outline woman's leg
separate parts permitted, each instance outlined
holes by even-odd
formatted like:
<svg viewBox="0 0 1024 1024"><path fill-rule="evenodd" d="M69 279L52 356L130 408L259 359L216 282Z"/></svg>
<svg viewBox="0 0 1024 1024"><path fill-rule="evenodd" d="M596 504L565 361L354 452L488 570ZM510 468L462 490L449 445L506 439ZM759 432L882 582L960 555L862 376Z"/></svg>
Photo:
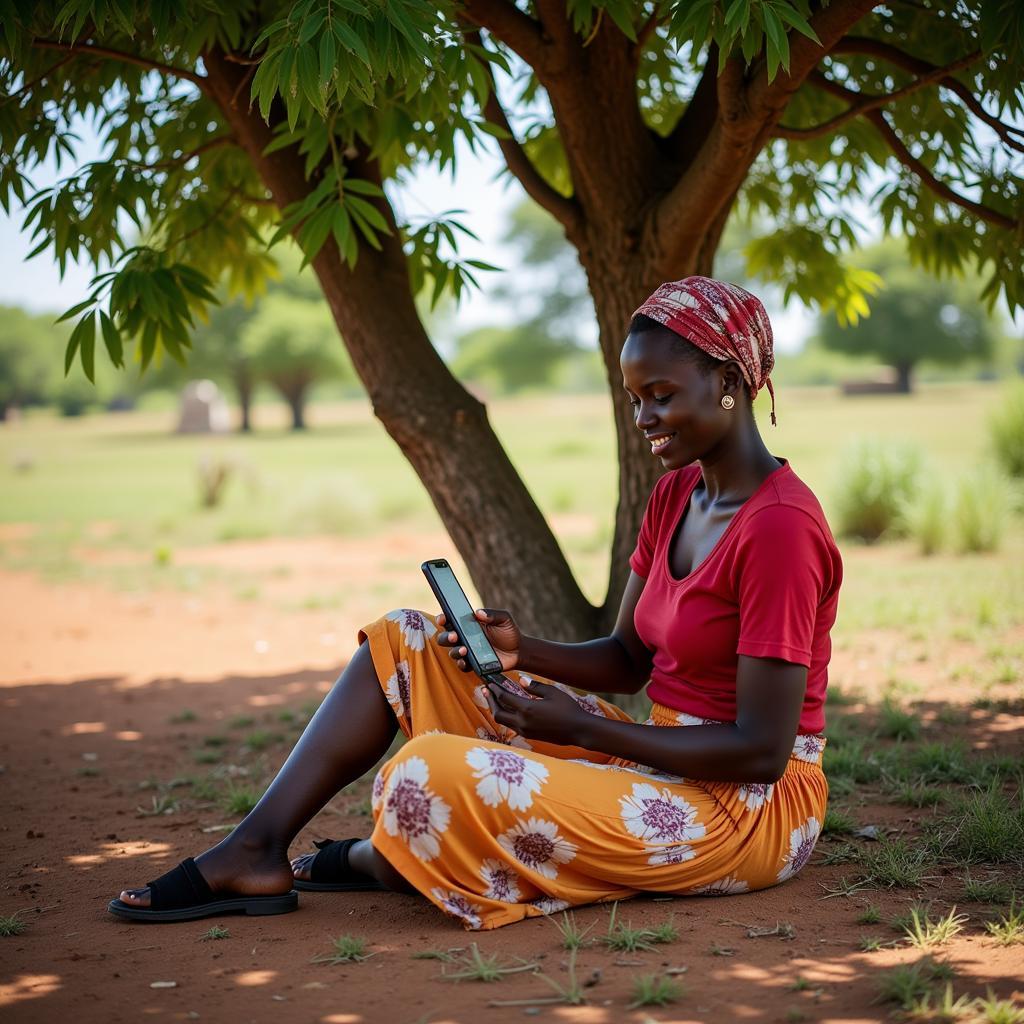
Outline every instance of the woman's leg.
<svg viewBox="0 0 1024 1024"><path fill-rule="evenodd" d="M253 895L285 892L291 888L293 875L287 856L288 847L298 832L341 788L366 773L387 751L397 730L396 718L380 685L367 644L363 643L326 697L259 803L223 841L195 859L212 891L231 891ZM353 858L353 866L368 871L379 866L382 885L401 880L368 845ZM122 901L141 908L149 905L149 889L144 888L121 892Z"/></svg>

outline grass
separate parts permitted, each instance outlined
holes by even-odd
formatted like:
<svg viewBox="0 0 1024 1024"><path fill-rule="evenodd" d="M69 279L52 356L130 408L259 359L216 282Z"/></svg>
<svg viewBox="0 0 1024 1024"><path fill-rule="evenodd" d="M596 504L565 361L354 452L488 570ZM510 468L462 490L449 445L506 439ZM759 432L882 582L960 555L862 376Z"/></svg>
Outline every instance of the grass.
<svg viewBox="0 0 1024 1024"><path fill-rule="evenodd" d="M175 813L179 807L179 801L168 794L163 794L151 797L151 804L147 807L137 806L136 810L139 817L146 817L168 815Z"/></svg>
<svg viewBox="0 0 1024 1024"><path fill-rule="evenodd" d="M230 937L230 932L228 928L214 925L210 929L200 937L200 941L213 941L226 939Z"/></svg>
<svg viewBox="0 0 1024 1024"><path fill-rule="evenodd" d="M989 863L995 864L1024 863L1024 805L1019 791L1011 797L1003 791L997 781L993 781L986 789L968 794L957 801L951 813L931 826L931 847L935 853L963 864Z"/></svg>
<svg viewBox="0 0 1024 1024"><path fill-rule="evenodd" d="M984 1024L1024 1024L1024 1009L1011 1000L999 1000L989 989L985 998L978 998L975 1002L975 1006Z"/></svg>
<svg viewBox="0 0 1024 1024"><path fill-rule="evenodd" d="M335 965L343 963L358 963L368 959L376 954L366 952L367 940L350 934L346 934L331 940L332 950L326 954L312 958L311 962L330 965Z"/></svg>
<svg viewBox="0 0 1024 1024"><path fill-rule="evenodd" d="M259 752L276 743L280 740L280 736L265 730L260 730L252 733L247 736L244 742L245 747L254 752Z"/></svg>
<svg viewBox="0 0 1024 1024"><path fill-rule="evenodd" d="M917 740L921 733L921 723L917 716L900 708L889 699L885 699L881 705L879 711L880 718L877 732L880 737L902 741L910 741Z"/></svg>
<svg viewBox="0 0 1024 1024"><path fill-rule="evenodd" d="M673 921L671 920L653 928L633 928L631 920L625 924L616 921L618 905L616 901L611 911L607 933L602 940L609 950L621 952L633 952L650 950L657 944L672 942L678 938L678 931Z"/></svg>
<svg viewBox="0 0 1024 1024"><path fill-rule="evenodd" d="M498 955L486 956L481 952L477 943L472 943L468 952L454 961L459 966L459 970L444 973L443 977L456 981L469 980L487 983L493 983L508 975L536 970L536 964L521 962L517 965L508 964L502 965Z"/></svg>
<svg viewBox="0 0 1024 1024"><path fill-rule="evenodd" d="M998 944L1006 946L1024 943L1024 906L1018 909L1015 898L1011 903L1008 913L1000 917L997 922L986 922L986 930L995 940Z"/></svg>
<svg viewBox="0 0 1024 1024"><path fill-rule="evenodd" d="M909 1010L914 1003L929 994L933 985L937 982L951 980L954 972L948 965L935 961L930 957L926 957L914 964L898 967L886 972L879 985L878 1002L895 1003L904 1011Z"/></svg>
<svg viewBox="0 0 1024 1024"><path fill-rule="evenodd" d="M551 917L551 921L560 933L562 948L568 950L577 950L589 944L585 936L595 927L594 923L582 929L577 922L574 913L563 912L561 921Z"/></svg>
<svg viewBox="0 0 1024 1024"><path fill-rule="evenodd" d="M654 975L642 975L634 978L633 983L632 1001L629 1005L630 1009L646 1006L664 1006L678 1001L685 994L682 986L671 978Z"/></svg>
<svg viewBox="0 0 1024 1024"><path fill-rule="evenodd" d="M882 919L881 910L877 905L871 904L863 910L856 920L857 924L878 924Z"/></svg>
<svg viewBox="0 0 1024 1024"><path fill-rule="evenodd" d="M10 937L18 935L25 931L29 925L16 914L5 916L0 916L0 937Z"/></svg>
<svg viewBox="0 0 1024 1024"><path fill-rule="evenodd" d="M249 715L239 715L234 718L228 723L228 727L232 729L241 729L248 728L255 724L255 718Z"/></svg>
<svg viewBox="0 0 1024 1024"><path fill-rule="evenodd" d="M892 888L915 888L925 879L928 868L927 859L927 850L920 845L912 846L904 839L891 840L884 837L863 852L864 879L877 885Z"/></svg>
<svg viewBox="0 0 1024 1024"><path fill-rule="evenodd" d="M955 905L945 916L933 922L926 913L922 913L915 908L911 912L911 925L906 928L907 944L920 949L928 949L945 944L962 931L968 919L967 915L957 914Z"/></svg>
<svg viewBox="0 0 1024 1024"><path fill-rule="evenodd" d="M904 911L894 915L889 920L889 926L894 930L900 932L905 932L912 927L915 917L927 916L931 907L931 903L926 903L916 902Z"/></svg>
<svg viewBox="0 0 1024 1024"><path fill-rule="evenodd" d="M1014 895L1013 889L1009 884L998 878L976 879L968 873L962 880L964 899L971 902L1005 905L1010 903Z"/></svg>
<svg viewBox="0 0 1024 1024"><path fill-rule="evenodd" d="M852 834L857 829L857 824L850 814L843 809L828 807L826 811L821 834L828 836L840 836Z"/></svg>
<svg viewBox="0 0 1024 1024"><path fill-rule="evenodd" d="M171 716L168 720L170 724L184 724L197 721L199 717L197 713L190 709L182 709L181 711Z"/></svg>
<svg viewBox="0 0 1024 1024"><path fill-rule="evenodd" d="M866 879L849 879L844 875L836 882L832 884L826 883L820 883L821 887L825 894L821 899L836 897L843 897L847 898L870 887L870 881Z"/></svg>
<svg viewBox="0 0 1024 1024"><path fill-rule="evenodd" d="M223 794L221 800L223 808L230 814L241 816L247 815L255 806L261 795L257 790L232 783Z"/></svg>

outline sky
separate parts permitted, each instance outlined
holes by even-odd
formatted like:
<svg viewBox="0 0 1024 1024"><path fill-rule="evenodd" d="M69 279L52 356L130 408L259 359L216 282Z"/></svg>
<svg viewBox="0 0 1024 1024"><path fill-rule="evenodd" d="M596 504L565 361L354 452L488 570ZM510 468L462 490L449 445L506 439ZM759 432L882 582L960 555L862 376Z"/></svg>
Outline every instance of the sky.
<svg viewBox="0 0 1024 1024"><path fill-rule="evenodd" d="M455 177L432 166L421 166L402 187L388 188L398 219L418 220L454 209L467 211L460 219L480 237L479 244L468 239L460 245L460 256L482 259L515 273L516 254L502 242L511 209L526 196L519 185L508 174L497 180L503 164L495 143L487 139L487 153L471 153L463 142L457 153ZM10 217L0 210L0 305L18 305L35 312L61 312L85 298L93 271L87 264L69 264L62 278L52 252L45 250L29 261L25 258L34 246L29 233L20 231L25 210L13 208ZM487 293L489 281L496 281L499 275L483 273L478 276L483 289L469 293L444 328L454 337L480 326L503 323L516 312ZM777 351L798 351L813 327L815 316L795 302L785 311L766 300L774 327ZM82 162L99 157L99 141L84 123L79 128ZM41 187L53 183L59 175L52 161L33 175L34 183ZM69 173L67 164L59 174Z"/></svg>

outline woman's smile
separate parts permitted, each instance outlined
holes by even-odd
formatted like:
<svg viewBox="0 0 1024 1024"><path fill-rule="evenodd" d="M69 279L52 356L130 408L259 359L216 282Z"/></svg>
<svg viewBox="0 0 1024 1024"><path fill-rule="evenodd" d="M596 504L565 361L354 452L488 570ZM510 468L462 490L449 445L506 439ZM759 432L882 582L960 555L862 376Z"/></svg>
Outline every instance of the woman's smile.
<svg viewBox="0 0 1024 1024"><path fill-rule="evenodd" d="M652 435L648 435L646 439L650 442L652 455L660 455L675 437L675 433L659 433Z"/></svg>

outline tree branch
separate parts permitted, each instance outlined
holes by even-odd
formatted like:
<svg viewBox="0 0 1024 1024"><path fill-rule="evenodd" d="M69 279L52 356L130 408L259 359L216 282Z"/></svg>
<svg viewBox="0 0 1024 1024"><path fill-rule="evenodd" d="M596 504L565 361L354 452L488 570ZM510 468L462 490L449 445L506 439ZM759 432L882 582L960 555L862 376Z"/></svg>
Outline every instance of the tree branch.
<svg viewBox="0 0 1024 1024"><path fill-rule="evenodd" d="M189 70L139 56L139 55L91 44L64 43L57 40L41 39L33 39L32 45L39 48L62 51L76 55L90 55L126 62L150 70L154 70L191 82L202 90L205 84L204 76Z"/></svg>
<svg viewBox="0 0 1024 1024"><path fill-rule="evenodd" d="M898 160L916 175L927 188L940 197L972 213L981 220L1008 230L1013 230L1018 227L1018 222L1008 215L962 196L936 177L930 169L920 160L912 155L909 149L890 124L881 110L871 110L864 115L875 127L886 142Z"/></svg>
<svg viewBox="0 0 1024 1024"><path fill-rule="evenodd" d="M543 63L545 42L542 27L532 18L521 11L509 0L464 0L463 8L459 13L460 17L480 28L485 28L536 70Z"/></svg>
<svg viewBox="0 0 1024 1024"><path fill-rule="evenodd" d="M148 170L160 170L183 165L193 158L213 149L226 145L238 145L232 133L226 133L219 136L215 136L189 152L151 164L142 164L136 165Z"/></svg>
<svg viewBox="0 0 1024 1024"><path fill-rule="evenodd" d="M517 140L498 97L493 73L489 63L486 68L490 84L488 98L483 108L485 118L505 131L508 138L495 137L510 172L516 177L529 196L550 213L569 231L573 231L580 226L582 212L578 202L559 193L543 178L521 145ZM477 46L484 46L478 29L466 33L467 40Z"/></svg>
<svg viewBox="0 0 1024 1024"><path fill-rule="evenodd" d="M768 118L777 122L793 94L822 57L828 54L851 27L876 6L878 0L833 0L828 5L818 10L810 19L809 24L818 37L821 45L794 30L789 33L790 59L788 72L780 72L769 84L766 60L762 61L747 88L746 103L755 119L762 122Z"/></svg>
<svg viewBox="0 0 1024 1024"><path fill-rule="evenodd" d="M846 122L865 112L884 106L896 100L937 82L949 73L966 67L978 60L981 56L981 51L975 51L943 67L938 67L890 93L882 94L857 93L858 99L852 102L846 109L828 120L817 125L801 128L778 125L772 134L776 137L790 139L810 139L831 132Z"/></svg>
<svg viewBox="0 0 1024 1024"><path fill-rule="evenodd" d="M658 17L657 8L637 32L637 40L635 44L635 53L639 56L650 37L656 30L658 26L662 23L662 19Z"/></svg>
<svg viewBox="0 0 1024 1024"><path fill-rule="evenodd" d="M866 37L844 36L833 49L832 54L852 53L877 57L920 76L937 70L937 66L911 55L891 44ZM1016 139L1012 138L1010 133L1024 138L1024 129L1009 125L996 116L989 113L970 89L962 82L949 75L939 79L939 85L955 93L973 114L992 128L1006 144L1020 152L1024 152L1024 145Z"/></svg>

